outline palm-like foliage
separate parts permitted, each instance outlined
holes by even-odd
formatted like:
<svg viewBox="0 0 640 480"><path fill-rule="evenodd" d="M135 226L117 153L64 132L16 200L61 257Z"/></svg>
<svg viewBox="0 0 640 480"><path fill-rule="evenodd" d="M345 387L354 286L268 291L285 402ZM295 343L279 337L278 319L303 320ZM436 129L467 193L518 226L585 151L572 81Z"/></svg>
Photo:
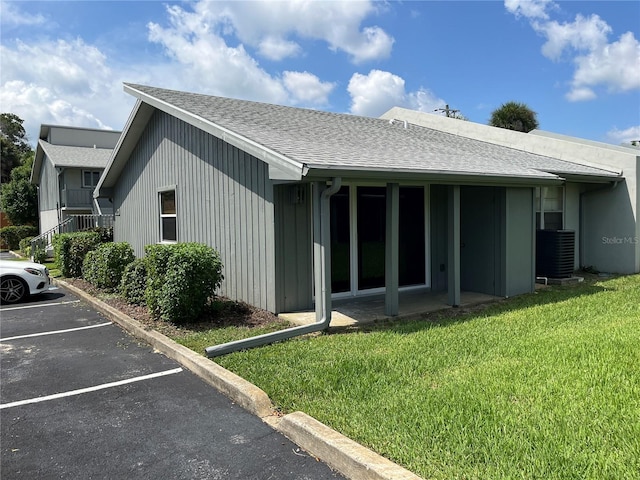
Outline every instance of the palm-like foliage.
<svg viewBox="0 0 640 480"><path fill-rule="evenodd" d="M536 117L537 114L525 104L511 101L503 104L502 106L492 112L489 124L493 126L503 128L524 132L528 132L537 128L539 124Z"/></svg>

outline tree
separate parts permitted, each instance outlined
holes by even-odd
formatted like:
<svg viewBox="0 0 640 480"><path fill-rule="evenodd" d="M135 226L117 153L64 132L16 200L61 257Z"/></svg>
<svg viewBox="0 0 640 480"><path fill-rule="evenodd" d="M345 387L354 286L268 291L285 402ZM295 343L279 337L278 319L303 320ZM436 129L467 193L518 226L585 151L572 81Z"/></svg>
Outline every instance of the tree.
<svg viewBox="0 0 640 480"><path fill-rule="evenodd" d="M493 111L489 123L492 126L509 129L522 132L528 132L537 128L539 124L537 120L537 114L525 104L511 101L502 105L497 109Z"/></svg>
<svg viewBox="0 0 640 480"><path fill-rule="evenodd" d="M15 114L9 113L2 113L0 116L0 134L1 149L0 153L1 163L0 181L4 184L10 181L10 174L13 169L20 165L22 156L32 150L27 141L27 137L23 125L23 120Z"/></svg>
<svg viewBox="0 0 640 480"><path fill-rule="evenodd" d="M22 156L22 164L14 168L11 172L10 179L7 183L3 183L0 193L0 204L3 210L13 225L37 225L38 221L38 202L37 189L35 185L31 184L30 179L31 170L34 158L34 154L32 151Z"/></svg>
<svg viewBox="0 0 640 480"><path fill-rule="evenodd" d="M12 113L2 113L0 116L0 128L3 138L6 138L9 142L15 146L20 155L24 154L31 150L31 148L28 143L26 132L23 126L24 120Z"/></svg>

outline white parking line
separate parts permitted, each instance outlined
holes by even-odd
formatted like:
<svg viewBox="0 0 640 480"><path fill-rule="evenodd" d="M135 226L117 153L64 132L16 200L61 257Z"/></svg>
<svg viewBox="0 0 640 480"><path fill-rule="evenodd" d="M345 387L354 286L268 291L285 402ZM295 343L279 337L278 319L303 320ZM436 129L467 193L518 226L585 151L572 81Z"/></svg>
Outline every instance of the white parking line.
<svg viewBox="0 0 640 480"><path fill-rule="evenodd" d="M0 409L10 408L30 404L68 397L96 391L100 390L137 382L182 372L183 369L179 367L174 369L133 378L80 389L41 397L13 402L5 404L0 404Z"/></svg>
<svg viewBox="0 0 640 480"><path fill-rule="evenodd" d="M72 300L74 301L70 301L51 303L42 304L14 307L4 308L0 309L1 312L15 310L35 308L46 307L52 306L63 305L75 303L79 303L81 301L79 300Z"/></svg>
<svg viewBox="0 0 640 480"><path fill-rule="evenodd" d="M39 333L29 334L11 337L4 338L0 338L0 342L4 342L12 340L42 336L71 332L101 327L105 326L112 325L112 322L108 322L99 324L81 327L59 330L50 331Z"/></svg>

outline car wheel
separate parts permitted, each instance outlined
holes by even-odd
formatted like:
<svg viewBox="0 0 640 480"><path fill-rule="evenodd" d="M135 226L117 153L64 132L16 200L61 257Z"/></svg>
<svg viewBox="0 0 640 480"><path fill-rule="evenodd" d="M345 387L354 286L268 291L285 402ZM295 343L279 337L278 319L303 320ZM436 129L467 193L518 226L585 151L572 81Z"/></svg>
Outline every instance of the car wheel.
<svg viewBox="0 0 640 480"><path fill-rule="evenodd" d="M28 292L28 288L24 281L16 277L5 277L0 280L0 301L3 303L15 303L20 301L26 297Z"/></svg>

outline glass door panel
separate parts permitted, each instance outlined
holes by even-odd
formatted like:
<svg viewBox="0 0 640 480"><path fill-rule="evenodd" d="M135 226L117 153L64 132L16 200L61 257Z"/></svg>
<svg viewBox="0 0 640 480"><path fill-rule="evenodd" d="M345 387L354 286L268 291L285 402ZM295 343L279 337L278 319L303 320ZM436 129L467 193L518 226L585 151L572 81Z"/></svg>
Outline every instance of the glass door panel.
<svg viewBox="0 0 640 480"><path fill-rule="evenodd" d="M346 292L350 291L350 239L349 190L349 186L344 186L335 194L330 198L331 240L331 267L332 293Z"/></svg>
<svg viewBox="0 0 640 480"><path fill-rule="evenodd" d="M358 269L358 289L361 290L373 288L384 287L385 283L385 233L386 211L386 187L357 187L357 227Z"/></svg>
<svg viewBox="0 0 640 480"><path fill-rule="evenodd" d="M399 191L400 195L399 208L399 286L425 285L425 232L424 187L401 187Z"/></svg>

